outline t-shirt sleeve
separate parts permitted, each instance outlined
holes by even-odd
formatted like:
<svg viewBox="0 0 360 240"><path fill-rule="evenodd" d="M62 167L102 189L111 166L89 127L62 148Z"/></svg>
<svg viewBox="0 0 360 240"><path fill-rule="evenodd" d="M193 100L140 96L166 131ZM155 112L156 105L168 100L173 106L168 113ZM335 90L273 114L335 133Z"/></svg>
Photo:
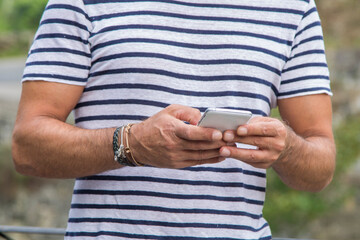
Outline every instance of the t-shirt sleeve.
<svg viewBox="0 0 360 240"><path fill-rule="evenodd" d="M314 0L310 0L305 12L296 32L291 50L290 56L282 71L280 88L278 97L279 99L305 95L325 93L325 94L332 95L330 87L330 82L328 66L326 60L323 36L320 20L315 4Z"/></svg>
<svg viewBox="0 0 360 240"><path fill-rule="evenodd" d="M90 35L92 24L85 10L83 1L79 0L49 0L49 1L41 19L40 24L32 45L29 51L23 76L22 81L40 80L84 86L87 82L91 61L90 47L88 40Z"/></svg>

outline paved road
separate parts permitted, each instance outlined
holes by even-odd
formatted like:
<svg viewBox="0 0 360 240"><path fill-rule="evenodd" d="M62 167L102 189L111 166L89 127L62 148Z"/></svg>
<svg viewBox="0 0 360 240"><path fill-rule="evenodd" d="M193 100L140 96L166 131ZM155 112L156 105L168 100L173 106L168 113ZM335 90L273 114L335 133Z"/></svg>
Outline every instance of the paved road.
<svg viewBox="0 0 360 240"><path fill-rule="evenodd" d="M23 57L18 57L16 58L10 58L0 59L0 83L8 82L13 83L18 83L21 79L23 71L25 64L25 60L27 60Z"/></svg>
<svg viewBox="0 0 360 240"><path fill-rule="evenodd" d="M21 90L21 83L20 83L25 63L25 57L19 57L15 58L10 58L0 59L0 101L6 101L17 102L20 96Z"/></svg>

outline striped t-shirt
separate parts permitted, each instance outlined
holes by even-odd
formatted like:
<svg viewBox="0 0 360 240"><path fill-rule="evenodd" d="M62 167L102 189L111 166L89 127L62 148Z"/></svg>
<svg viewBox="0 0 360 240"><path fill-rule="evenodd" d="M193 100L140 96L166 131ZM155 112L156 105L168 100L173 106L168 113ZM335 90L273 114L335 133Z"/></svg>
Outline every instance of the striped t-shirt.
<svg viewBox="0 0 360 240"><path fill-rule="evenodd" d="M173 103L194 107L203 111L209 107L217 107L248 110L255 115L268 116L271 109L277 105L277 99L321 93L331 94L320 20L313 0L72 0L50 0L45 11L29 55L22 81L40 80L85 86L84 92L74 111L76 124L80 128L94 129L113 127L144 120ZM66 235L66 239L178 239L271 239L270 228L262 214L266 185L266 171L252 167L238 160L228 159L220 163L196 166L177 170L151 167L123 168L76 180Z"/></svg>

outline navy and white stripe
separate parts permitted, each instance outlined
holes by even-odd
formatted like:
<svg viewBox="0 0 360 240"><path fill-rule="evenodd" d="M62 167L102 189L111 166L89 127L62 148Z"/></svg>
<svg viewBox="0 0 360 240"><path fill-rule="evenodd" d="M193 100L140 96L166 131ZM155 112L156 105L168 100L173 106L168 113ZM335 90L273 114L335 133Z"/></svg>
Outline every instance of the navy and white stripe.
<svg viewBox="0 0 360 240"><path fill-rule="evenodd" d="M251 111L254 115L267 116L277 103L277 99L320 93L331 94L328 68L326 62L320 20L313 0L244 1L219 0L50 0L30 51L22 81L41 80L84 86L84 93L75 108L75 121L77 126L90 129L111 127L144 120L173 103L194 107L203 112L208 107L221 107ZM266 185L266 172L231 158L218 164L199 166L177 170L148 167L136 168L123 168L76 180L66 236L67 239L108 238L125 239L245 239L271 239L270 227L262 215Z"/></svg>

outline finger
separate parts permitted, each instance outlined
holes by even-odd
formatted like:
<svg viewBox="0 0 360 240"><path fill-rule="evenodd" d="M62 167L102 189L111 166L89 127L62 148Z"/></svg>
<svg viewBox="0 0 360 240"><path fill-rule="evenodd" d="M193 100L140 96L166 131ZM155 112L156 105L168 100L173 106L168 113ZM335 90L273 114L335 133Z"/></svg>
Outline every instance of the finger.
<svg viewBox="0 0 360 240"><path fill-rule="evenodd" d="M208 159L216 158L220 157L219 150L220 149L215 149L211 150L203 150L189 151L185 151L183 157L184 160L189 161L194 161L192 160L199 161L205 161Z"/></svg>
<svg viewBox="0 0 360 240"><path fill-rule="evenodd" d="M222 139L222 132L218 130L210 128L204 128L183 123L179 123L176 128L175 131L176 136L183 139L195 141L218 141Z"/></svg>
<svg viewBox="0 0 360 240"><path fill-rule="evenodd" d="M284 131L282 130L285 129L284 125L279 121L256 121L258 122L248 123L250 124L240 126L236 131L237 135L242 136L266 136L271 137L278 136L280 131Z"/></svg>
<svg viewBox="0 0 360 240"><path fill-rule="evenodd" d="M209 164L213 164L218 163L225 160L227 158L221 157L215 157L215 158L200 160L196 160L198 161L192 160L186 161L186 166L188 167L198 165Z"/></svg>
<svg viewBox="0 0 360 240"><path fill-rule="evenodd" d="M216 163L224 160L226 158L219 156L219 149L215 150L211 150L199 151L201 150L195 151L183 151L177 156L181 156L181 159L179 159L172 164L171 168L182 168L201 164Z"/></svg>
<svg viewBox="0 0 360 240"><path fill-rule="evenodd" d="M235 139L237 134L236 131L230 130L226 130L223 134L223 140L227 142L234 142Z"/></svg>
<svg viewBox="0 0 360 240"><path fill-rule="evenodd" d="M222 141L192 141L184 140L180 143L181 145L181 147L185 150L204 150L219 149L223 146L226 146L227 144L226 142Z"/></svg>
<svg viewBox="0 0 360 240"><path fill-rule="evenodd" d="M180 105L174 104L167 107L167 109L171 114L173 116L178 119L182 121L188 122L192 125L196 125L200 119L201 117L201 113L198 109Z"/></svg>
<svg viewBox="0 0 360 240"><path fill-rule="evenodd" d="M247 163L250 165L256 168L263 169L267 169L271 167L272 165L271 163L267 162L259 162L255 163Z"/></svg>
<svg viewBox="0 0 360 240"><path fill-rule="evenodd" d="M260 137L256 136L254 137L235 137L234 141L240 143L256 146L260 149L264 149L281 152L282 151L285 149L285 142L273 137Z"/></svg>
<svg viewBox="0 0 360 240"><path fill-rule="evenodd" d="M222 157L229 157L233 158L238 159L249 164L257 163L261 163L265 162L273 160L272 159L271 154L269 154L269 152L265 150L264 150L242 149L234 147L222 147L219 152Z"/></svg>

